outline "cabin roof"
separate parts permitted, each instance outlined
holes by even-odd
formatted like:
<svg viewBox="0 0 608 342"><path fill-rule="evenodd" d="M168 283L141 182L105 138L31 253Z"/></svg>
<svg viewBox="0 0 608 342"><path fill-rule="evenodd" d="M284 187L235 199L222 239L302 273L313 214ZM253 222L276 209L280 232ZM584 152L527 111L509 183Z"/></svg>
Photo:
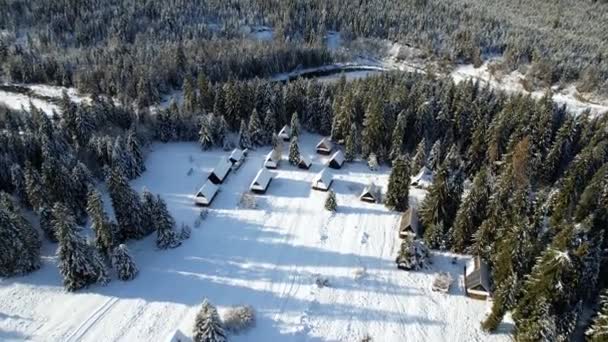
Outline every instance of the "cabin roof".
<svg viewBox="0 0 608 342"><path fill-rule="evenodd" d="M309 157L308 157L303 154L301 154L299 164L305 164L306 166L310 166L312 163Z"/></svg>
<svg viewBox="0 0 608 342"><path fill-rule="evenodd" d="M361 194L360 193L360 198L362 198L365 196L371 196L374 200L378 200L378 196L380 191L380 188L372 182L365 186Z"/></svg>
<svg viewBox="0 0 608 342"><path fill-rule="evenodd" d="M344 155L341 150L337 150L330 158L330 162L334 161L340 165L340 166L344 163L345 159Z"/></svg>
<svg viewBox="0 0 608 342"><path fill-rule="evenodd" d="M322 149L330 150L330 152L333 147L333 143L329 137L323 137L316 146L317 149L324 148Z"/></svg>
<svg viewBox="0 0 608 342"><path fill-rule="evenodd" d="M265 159L265 161L272 161L277 162L280 160L280 156L277 150L276 149L272 149L267 155Z"/></svg>
<svg viewBox="0 0 608 342"><path fill-rule="evenodd" d="M419 228L420 228L418 220L417 210L413 208L408 208L406 212L401 216L400 229L401 232L408 231L415 233L416 235L420 235Z"/></svg>
<svg viewBox="0 0 608 342"><path fill-rule="evenodd" d="M481 286L486 292L490 292L490 278L489 267L479 256L475 256L467 265L466 272L465 276L466 280L467 289L473 289Z"/></svg>
<svg viewBox="0 0 608 342"><path fill-rule="evenodd" d="M238 148L235 148L231 153L229 157L229 159L233 161L237 161L241 160L244 156L244 151Z"/></svg>
<svg viewBox="0 0 608 342"><path fill-rule="evenodd" d="M319 183L323 184L327 189L331 183L333 179L333 174L329 169L325 168L314 177L313 182L315 184L319 184Z"/></svg>
<svg viewBox="0 0 608 342"><path fill-rule="evenodd" d="M283 126L281 130L280 130L278 135L281 136L289 136L290 134L290 129L289 125L284 125L286 126Z"/></svg>
<svg viewBox="0 0 608 342"><path fill-rule="evenodd" d="M216 166L212 171L212 175L213 173L218 179L223 180L226 176L231 168L232 164L228 158L222 157Z"/></svg>
<svg viewBox="0 0 608 342"><path fill-rule="evenodd" d="M269 171L265 168L261 168L256 175L250 186L250 189L262 190L266 188L270 182L271 178L272 180L272 175L270 171Z"/></svg>
<svg viewBox="0 0 608 342"><path fill-rule="evenodd" d="M219 187L211 182L211 181L207 180L204 185L200 188L196 195L196 197L200 197L204 198L208 201L210 201L218 191Z"/></svg>

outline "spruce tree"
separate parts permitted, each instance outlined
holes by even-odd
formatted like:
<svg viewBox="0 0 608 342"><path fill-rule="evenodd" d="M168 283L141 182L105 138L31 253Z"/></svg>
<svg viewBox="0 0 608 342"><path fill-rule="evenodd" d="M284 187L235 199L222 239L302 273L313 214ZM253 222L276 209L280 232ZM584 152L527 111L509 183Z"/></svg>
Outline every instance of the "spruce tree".
<svg viewBox="0 0 608 342"><path fill-rule="evenodd" d="M22 215L20 208L13 204L7 194L0 192L0 277L7 277L26 274L40 268L40 251L41 243L37 232Z"/></svg>
<svg viewBox="0 0 608 342"><path fill-rule="evenodd" d="M431 149L428 159L428 165L431 170L436 171L437 171L440 165L441 161L441 142L440 140L436 140Z"/></svg>
<svg viewBox="0 0 608 342"><path fill-rule="evenodd" d="M94 249L89 246L85 240L77 231L75 220L67 208L63 205L59 203L53 207L53 223L58 235L59 244L57 252L57 256L59 261L59 269L63 279L64 287L69 291L75 291L98 282L104 285L108 280L107 273L103 263Z"/></svg>
<svg viewBox="0 0 608 342"><path fill-rule="evenodd" d="M45 206L40 209L39 214L40 219L39 220L39 225L42 231L47 238L52 242L57 242L57 235L55 231L54 232L54 227L52 223L52 211L49 207Z"/></svg>
<svg viewBox="0 0 608 342"><path fill-rule="evenodd" d="M27 192L26 183L23 171L19 164L13 164L10 169L11 175L11 179L14 191L14 195L18 198L21 204L26 207L31 207L27 196Z"/></svg>
<svg viewBox="0 0 608 342"><path fill-rule="evenodd" d="M134 126L132 126L128 132L126 146L126 150L133 160L134 172L134 176L136 177L140 175L146 170L145 166L144 159L139 140Z"/></svg>
<svg viewBox="0 0 608 342"><path fill-rule="evenodd" d="M608 290L604 290L600 298L597 312L589 328L586 332L587 340L591 342L604 342L608 340Z"/></svg>
<svg viewBox="0 0 608 342"><path fill-rule="evenodd" d="M215 142L212 117L213 117L213 113L208 115L204 115L200 117L199 122L200 127L199 134L199 142L203 150L206 150L214 146Z"/></svg>
<svg viewBox="0 0 608 342"><path fill-rule="evenodd" d="M120 244L112 250L111 255L111 260L112 266L117 275L118 279L125 281L131 280L135 278L139 272L139 271L126 245Z"/></svg>
<svg viewBox="0 0 608 342"><path fill-rule="evenodd" d="M202 304L201 308L196 316L192 334L194 342L225 342L227 339L220 319L216 308L205 299Z"/></svg>
<svg viewBox="0 0 608 342"><path fill-rule="evenodd" d="M274 133L276 129L277 124L276 120L276 116L274 112L272 110L268 109L266 112L264 119L264 126L262 132L263 130L264 136L264 144L268 144L272 143L272 136Z"/></svg>
<svg viewBox="0 0 608 342"><path fill-rule="evenodd" d="M300 134L300 125L299 121L298 114L297 112L294 112L291 118L290 127L290 139L293 139L294 137L298 138Z"/></svg>
<svg viewBox="0 0 608 342"><path fill-rule="evenodd" d="M300 161L300 157L301 158L298 144L297 137L295 137L291 139L289 150L289 163L293 165L298 165Z"/></svg>
<svg viewBox="0 0 608 342"><path fill-rule="evenodd" d="M351 126L350 132L346 138L345 147L345 159L348 161L353 161L357 157L359 148L359 135L357 127L354 122Z"/></svg>
<svg viewBox="0 0 608 342"><path fill-rule="evenodd" d="M426 160L426 139L423 138L418 145L417 145L415 154L412 160L412 173L415 174L419 172L422 168L422 167L426 166L427 161Z"/></svg>
<svg viewBox="0 0 608 342"><path fill-rule="evenodd" d="M113 235L115 233L112 229L112 225L104 209L101 194L93 188L90 189L87 202L87 212L91 220L91 228L95 235L94 240L96 248L104 255L108 257L119 239Z"/></svg>
<svg viewBox="0 0 608 342"><path fill-rule="evenodd" d="M400 156L393 161L393 166L389 177L388 188L385 202L386 206L393 210L400 211L402 212L408 209L409 203L409 190L411 174L409 157Z"/></svg>
<svg viewBox="0 0 608 342"><path fill-rule="evenodd" d="M325 207L325 209L329 211L334 212L337 210L337 203L336 196L334 191L330 189L327 196L324 207Z"/></svg>
<svg viewBox="0 0 608 342"><path fill-rule="evenodd" d="M391 138L391 147L389 155L389 160L394 161L402 154L403 150L405 134L405 113L403 110L399 115L397 119L396 124L393 130Z"/></svg>
<svg viewBox="0 0 608 342"><path fill-rule="evenodd" d="M126 179L119 168L112 168L109 174L107 183L117 223L120 229L120 237L123 239L139 239L143 237L147 234L145 227L142 227L142 215L143 211L141 202L138 195L129 185Z"/></svg>
<svg viewBox="0 0 608 342"><path fill-rule="evenodd" d="M163 249L174 248L180 246L181 242L177 233L174 229L175 223L174 219L170 214L164 201L161 197L157 195L155 209L154 207L153 217L157 231L157 235L156 244L158 248Z"/></svg>
<svg viewBox="0 0 608 342"><path fill-rule="evenodd" d="M457 252L464 252L467 247L471 244L474 234L486 217L487 213L487 206L491 193L490 180L487 169L481 169L475 177L470 191L463 201L457 212L452 230L452 249Z"/></svg>
<svg viewBox="0 0 608 342"><path fill-rule="evenodd" d="M251 115L249 122L248 128L248 132L251 142L255 146L261 146L265 144L265 132L263 128L261 120L256 109L254 108Z"/></svg>
<svg viewBox="0 0 608 342"><path fill-rule="evenodd" d="M27 197L34 210L37 211L50 202L50 195L48 194L48 190L43 184L40 175L37 170L30 166L25 168L25 182Z"/></svg>
<svg viewBox="0 0 608 342"><path fill-rule="evenodd" d="M385 130L382 104L378 98L373 98L365 112L365 117L363 122L362 143L362 152L364 156L369 156L370 153L380 154L384 142Z"/></svg>
<svg viewBox="0 0 608 342"><path fill-rule="evenodd" d="M238 138L239 148L244 149L251 148L252 146L252 142L247 129L247 126L244 120L241 120L241 121Z"/></svg>
<svg viewBox="0 0 608 342"><path fill-rule="evenodd" d="M374 154L373 152L368 155L368 159L367 162L368 166L371 171L377 171L379 167L379 164L378 159L375 153Z"/></svg>

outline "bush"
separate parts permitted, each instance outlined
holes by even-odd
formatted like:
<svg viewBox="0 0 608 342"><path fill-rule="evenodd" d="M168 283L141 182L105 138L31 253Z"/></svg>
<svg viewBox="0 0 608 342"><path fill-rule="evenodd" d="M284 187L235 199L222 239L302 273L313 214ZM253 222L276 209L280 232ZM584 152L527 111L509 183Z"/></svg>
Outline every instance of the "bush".
<svg viewBox="0 0 608 342"><path fill-rule="evenodd" d="M255 325L255 312L251 306L246 305L229 308L224 314L223 317L223 323L224 329L230 332L235 333L239 333L251 328Z"/></svg>
<svg viewBox="0 0 608 342"><path fill-rule="evenodd" d="M241 195L239 202L239 207L245 209L255 209L257 208L257 204L255 196L250 193L246 192Z"/></svg>

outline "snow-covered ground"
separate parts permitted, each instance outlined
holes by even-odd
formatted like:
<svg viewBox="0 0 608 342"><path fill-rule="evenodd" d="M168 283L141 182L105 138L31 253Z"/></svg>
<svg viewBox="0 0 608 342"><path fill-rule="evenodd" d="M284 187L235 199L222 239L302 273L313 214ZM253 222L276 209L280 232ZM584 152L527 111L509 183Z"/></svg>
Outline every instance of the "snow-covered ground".
<svg viewBox="0 0 608 342"><path fill-rule="evenodd" d="M18 84L19 86L27 88L36 96L30 96L26 94L17 93L0 90L0 103L15 110L19 110L24 108L29 110L30 102L36 107L42 110L49 115L55 112L59 113L60 111L56 104L46 99L47 98L51 98L57 100L61 99L63 91L67 91L68 95L72 101L79 103L83 101L83 97L78 94L75 88L70 88L57 86L43 85L26 85Z"/></svg>
<svg viewBox="0 0 608 342"><path fill-rule="evenodd" d="M205 297L220 308L220 313L230 305L251 304L257 310L257 326L245 334L231 337L231 341L358 341L368 333L375 341L508 341L509 334L487 335L480 331L479 323L489 308L489 303L463 296L461 273L467 257L457 256L457 264L452 264L452 255L435 253L433 267L421 272L397 271L394 261L399 244L396 233L399 216L381 205L360 202L358 194L368 182L373 181L386 191L388 168L372 173L362 162L350 163L336 173L333 188L337 194L338 210L333 215L323 209L326 193L310 189L311 181L327 158L313 153L318 136L306 134L301 139L301 150L313 159L311 170L295 169L284 160L280 168L272 172L275 177L265 195L256 195L258 209L239 209L237 203L260 167L267 148L252 152L240 169L228 176L201 226L193 229L192 237L175 250L161 251L155 249L154 236L128 244L140 268L140 275L131 282L113 281L105 287L97 286L75 293L66 293L62 288L52 245L45 243L42 269L24 277L0 280L0 340L69 341L165 341L178 330L189 336L197 309ZM192 225L201 210L193 205L191 196L202 184L207 174L226 152L217 150L203 152L195 143L154 144L147 160L147 172L131 183L138 191L144 187L163 196L177 222ZM430 288L433 275L439 271L448 271L456 281L449 294L433 293ZM328 278L330 287L318 288L314 283L317 276ZM411 188L412 204L424 197L424 191ZM364 277L357 277L354 273L363 269Z"/></svg>

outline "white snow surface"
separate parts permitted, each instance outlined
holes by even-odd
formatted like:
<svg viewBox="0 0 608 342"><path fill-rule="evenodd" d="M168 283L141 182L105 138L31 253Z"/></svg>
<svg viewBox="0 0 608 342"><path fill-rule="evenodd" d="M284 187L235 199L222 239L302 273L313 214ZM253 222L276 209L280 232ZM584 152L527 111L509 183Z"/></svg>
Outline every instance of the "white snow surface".
<svg viewBox="0 0 608 342"><path fill-rule="evenodd" d="M0 103L4 104L8 107L15 110L20 110L24 108L28 110L31 102L34 106L42 110L48 115L52 114L55 110L58 114L60 111L57 105L47 100L23 94L4 91L5 90L0 90ZM71 88L56 86L36 84L31 85L21 84L16 84L16 85L28 88L34 93L41 96L61 99L63 90L67 91L68 95L73 102L78 103L82 102L84 98L78 94L75 88Z"/></svg>
<svg viewBox="0 0 608 342"><path fill-rule="evenodd" d="M195 315L205 297L218 306L220 313L233 305L251 305L257 312L257 326L243 335L230 336L230 341L358 341L368 334L376 341L509 341L508 332L488 336L478 328L491 303L465 297L462 288L463 265L471 258L457 255L457 264L451 264L453 254L435 253L431 269L417 272L406 272L397 269L394 261L400 242L397 237L398 213L388 211L383 205L362 202L357 198L363 187L372 181L385 192L389 171L386 167L372 173L363 162L347 163L341 170L334 170L335 179L332 187L337 195L338 209L334 215L322 208L327 193L311 190L310 183L328 158L313 153L320 136L305 134L300 137L300 146L303 152L313 157L311 170L302 170L284 163L274 173L275 177L266 194L257 196L258 209L238 209L237 202L261 166L269 147L250 152L247 163L227 178L200 227L193 229L192 236L176 249L160 251L155 248L155 236L127 243L141 272L134 281L124 282L115 279L106 286L95 286L73 293L64 291L56 264L55 246L45 241L43 248L43 267L28 276L0 280L0 340L65 341L167 341L177 334L190 336ZM201 209L194 206L192 197L204 182L208 173L227 152L218 150L204 151L195 143L153 144L146 162L147 172L130 184L139 191L144 187L164 198L177 223L193 224ZM435 274L441 271L448 272L456 281L448 294L433 292L430 288ZM411 201L414 205L425 195L424 190L411 188ZM329 286L318 288L315 279L328 279ZM194 168L194 175L186 176L189 168Z"/></svg>

